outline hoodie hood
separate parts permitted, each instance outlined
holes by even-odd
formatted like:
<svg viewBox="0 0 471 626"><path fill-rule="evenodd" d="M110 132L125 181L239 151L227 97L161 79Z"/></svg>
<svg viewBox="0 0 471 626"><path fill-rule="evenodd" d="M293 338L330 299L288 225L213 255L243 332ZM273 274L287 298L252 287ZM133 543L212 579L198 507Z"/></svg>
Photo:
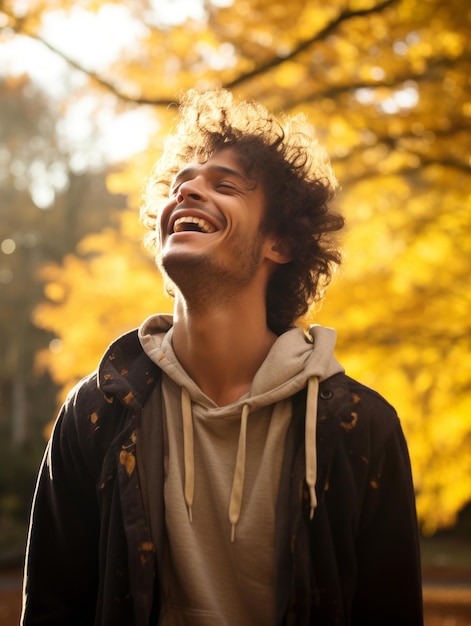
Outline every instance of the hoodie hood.
<svg viewBox="0 0 471 626"><path fill-rule="evenodd" d="M334 355L336 334L333 329L314 324L306 332L297 326L279 336L255 376L250 391L230 405L220 407L204 394L183 369L176 358L171 347L173 318L169 315L156 315L147 319L139 329L139 339L146 354L173 380L181 387L185 475L184 491L190 518L194 492L193 405L203 407L207 416L219 417L236 413L240 416L240 431L229 510L233 538L241 507L244 483L247 424L250 414L260 408L275 404L292 396L303 389L307 388L305 431L306 461L306 480L310 494L312 516L317 503L315 489L317 474L316 428L317 420L317 399L319 382L344 371Z"/></svg>

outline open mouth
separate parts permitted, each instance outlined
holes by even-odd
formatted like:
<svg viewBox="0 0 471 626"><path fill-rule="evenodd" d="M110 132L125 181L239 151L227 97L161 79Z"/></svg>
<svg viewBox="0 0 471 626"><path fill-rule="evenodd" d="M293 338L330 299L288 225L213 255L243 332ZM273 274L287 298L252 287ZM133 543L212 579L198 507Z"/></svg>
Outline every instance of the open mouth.
<svg viewBox="0 0 471 626"><path fill-rule="evenodd" d="M173 225L172 231L173 233L188 232L197 232L201 233L208 234L216 232L216 229L214 225L204 219L199 217L189 216L184 216L176 219Z"/></svg>

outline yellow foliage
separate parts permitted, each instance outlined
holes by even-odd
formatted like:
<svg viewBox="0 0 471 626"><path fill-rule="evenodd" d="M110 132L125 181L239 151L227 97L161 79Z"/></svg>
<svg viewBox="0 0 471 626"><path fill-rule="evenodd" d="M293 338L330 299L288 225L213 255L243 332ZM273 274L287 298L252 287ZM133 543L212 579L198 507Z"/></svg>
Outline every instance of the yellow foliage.
<svg viewBox="0 0 471 626"><path fill-rule="evenodd" d="M237 95L262 100L269 108L306 113L330 153L343 190L338 202L346 216L345 261L321 310L312 315L313 320L338 328L338 356L350 374L379 390L397 408L408 438L417 490L419 516L427 533L453 521L457 512L471 497L471 452L468 444L471 434L470 290L471 226L470 118L471 101L468 4L460 0L402 0L382 9L382 0L333 0L329 2L296 0L236 0L226 7L205 3L211 9L207 23L189 21L169 29L151 28L134 53L118 60L110 70L116 85L132 84L137 94L166 104L154 107L159 129L147 153L133 159L124 170L108 177L108 189L127 195L129 207L137 208L141 186L161 148L176 109L165 106L186 88L230 85ZM56 380L65 387L95 367L98 357L109 341L157 310L171 310L171 303L162 296L162 285L155 267L142 250L135 211L124 214L119 229L88 236L59 266L43 269L46 301L37 309L34 322L55 332L63 341L63 350L40 354L37 362L50 368ZM27 19L28 28L34 28L49 5L43 2ZM363 11L352 18L344 18L347 11ZM64 1L57 3L65 9L74 3Z"/></svg>
<svg viewBox="0 0 471 626"><path fill-rule="evenodd" d="M306 68L295 63L290 63L288 62L277 69L274 77L278 85L284 88L295 88L297 84L306 78Z"/></svg>
<svg viewBox="0 0 471 626"><path fill-rule="evenodd" d="M141 229L137 227L137 217L135 212L123 213L121 222L122 232L111 229L86 237L80 244L77 255L68 255L61 266L48 266L43 269L42 276L46 282L46 296L51 285L61 284L68 297L59 305L54 301L45 301L35 310L34 319L35 323L56 333L62 339L62 350L47 350L39 353L37 360L38 367L48 367L55 379L63 388L60 399L62 400L70 386L96 367L100 356L111 341L121 334L140 324L144 319L155 312L172 312L172 300L165 295L160 274L146 252L140 247Z"/></svg>

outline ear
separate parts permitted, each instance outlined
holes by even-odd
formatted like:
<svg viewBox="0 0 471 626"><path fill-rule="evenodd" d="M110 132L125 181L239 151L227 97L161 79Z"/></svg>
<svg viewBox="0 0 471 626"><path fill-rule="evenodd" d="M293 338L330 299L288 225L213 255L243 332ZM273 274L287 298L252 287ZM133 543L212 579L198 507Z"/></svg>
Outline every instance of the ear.
<svg viewBox="0 0 471 626"><path fill-rule="evenodd" d="M272 261L277 264L286 264L292 260L292 256L290 247L287 241L283 239L279 239L275 240L271 239L267 239L267 246L266 257Z"/></svg>

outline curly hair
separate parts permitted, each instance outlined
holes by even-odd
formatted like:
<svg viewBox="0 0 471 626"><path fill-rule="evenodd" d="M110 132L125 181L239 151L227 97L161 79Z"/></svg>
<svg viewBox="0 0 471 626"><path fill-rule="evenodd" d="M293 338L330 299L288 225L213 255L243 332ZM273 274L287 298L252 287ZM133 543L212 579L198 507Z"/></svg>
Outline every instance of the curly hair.
<svg viewBox="0 0 471 626"><path fill-rule="evenodd" d="M159 206L168 199L171 182L180 169L193 160L204 163L219 149L230 147L234 149L248 176L262 185L266 200L266 209L262 227L265 232L279 237L289 248L291 259L288 263L275 267L267 287L267 323L269 328L277 334L284 332L306 313L312 304L321 300L335 268L342 260L335 234L344 226L344 218L332 208L337 185L328 157L313 135L313 130L303 115L274 117L264 106L252 101L235 102L231 93L223 89L201 93L191 89L181 100L179 122L175 132L168 137L163 153L145 187L141 212L141 220L149 232L146 242L156 255L159 250L156 223Z"/></svg>

